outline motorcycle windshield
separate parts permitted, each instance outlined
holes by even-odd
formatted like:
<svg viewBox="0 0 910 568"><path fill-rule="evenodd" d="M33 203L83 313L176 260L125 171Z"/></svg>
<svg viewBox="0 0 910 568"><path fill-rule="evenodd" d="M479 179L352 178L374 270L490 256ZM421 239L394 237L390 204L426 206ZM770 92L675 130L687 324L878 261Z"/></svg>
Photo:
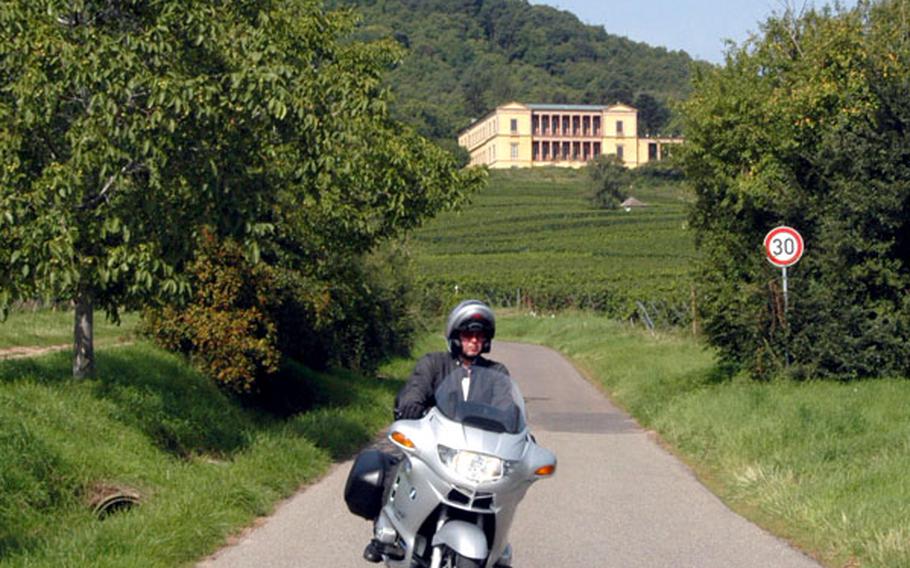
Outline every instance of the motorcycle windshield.
<svg viewBox="0 0 910 568"><path fill-rule="evenodd" d="M471 367L470 370L460 367L447 376L439 386L435 394L437 408L446 417L457 422L495 432L517 434L526 428L526 418L524 400L515 381L508 375L483 367Z"/></svg>

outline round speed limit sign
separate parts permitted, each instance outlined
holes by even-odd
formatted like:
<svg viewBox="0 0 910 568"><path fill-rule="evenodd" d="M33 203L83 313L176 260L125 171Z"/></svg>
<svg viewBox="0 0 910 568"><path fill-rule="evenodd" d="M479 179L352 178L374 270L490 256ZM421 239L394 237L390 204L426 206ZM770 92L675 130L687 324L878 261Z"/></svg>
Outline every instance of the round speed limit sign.
<svg viewBox="0 0 910 568"><path fill-rule="evenodd" d="M764 240L764 246L767 258L774 265L780 267L787 267L795 264L802 256L804 249L804 243L802 238L798 231L790 227L784 226L780 226L769 231Z"/></svg>

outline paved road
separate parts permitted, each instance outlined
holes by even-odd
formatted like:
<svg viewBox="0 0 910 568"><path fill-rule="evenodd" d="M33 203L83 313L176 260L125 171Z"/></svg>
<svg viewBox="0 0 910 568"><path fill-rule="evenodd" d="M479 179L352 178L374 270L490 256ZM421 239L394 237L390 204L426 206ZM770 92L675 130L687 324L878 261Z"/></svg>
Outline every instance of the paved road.
<svg viewBox="0 0 910 568"><path fill-rule="evenodd" d="M636 423L610 403L555 351L535 346L497 342L492 356L506 364L520 383L528 404L529 420L539 443L555 451L560 461L555 479L540 481L529 491L517 514L512 536L516 568L577 567L818 568L814 561L735 514L696 480L689 469L661 448ZM308 568L339 567L365 568L371 566L359 556L372 531L369 523L349 514L342 500L343 488L350 465L349 461L335 466L325 479L283 503L272 517L199 566L235 567L292 566Z"/></svg>

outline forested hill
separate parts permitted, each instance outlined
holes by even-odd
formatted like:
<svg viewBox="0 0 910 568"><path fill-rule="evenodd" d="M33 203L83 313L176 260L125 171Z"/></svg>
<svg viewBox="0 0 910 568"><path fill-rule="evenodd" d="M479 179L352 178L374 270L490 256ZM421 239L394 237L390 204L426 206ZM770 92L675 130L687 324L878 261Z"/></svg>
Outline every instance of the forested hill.
<svg viewBox="0 0 910 568"><path fill-rule="evenodd" d="M657 48L608 33L602 27L585 25L571 13L544 6L531 5L525 0L328 0L329 7L353 6L363 19L356 35L360 39L393 37L409 50L404 62L388 76L395 96L393 111L398 118L417 127L421 133L452 148L456 132L500 104L512 100L530 102L609 104L623 102L639 108L642 133L668 131L669 101L687 96L690 71L694 61L684 52Z"/></svg>

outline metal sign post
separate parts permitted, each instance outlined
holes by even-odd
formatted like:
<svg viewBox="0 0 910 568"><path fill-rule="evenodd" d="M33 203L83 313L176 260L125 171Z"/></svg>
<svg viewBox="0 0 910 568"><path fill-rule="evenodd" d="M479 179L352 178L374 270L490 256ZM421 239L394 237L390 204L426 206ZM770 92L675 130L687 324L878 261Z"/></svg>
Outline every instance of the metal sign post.
<svg viewBox="0 0 910 568"><path fill-rule="evenodd" d="M783 324L785 332L789 337L788 313L789 309L788 286L788 267L797 263L803 254L804 248L804 242L799 232L789 226L779 226L768 232L763 241L767 260L782 269L783 313ZM785 342L785 363L789 368L790 358L788 346Z"/></svg>
<svg viewBox="0 0 910 568"><path fill-rule="evenodd" d="M784 305L784 313L786 314L788 311L788 289L787 268L785 265L782 269L782 285Z"/></svg>
<svg viewBox="0 0 910 568"><path fill-rule="evenodd" d="M787 268L797 263L804 252L804 242L799 232L789 226L780 226L768 232L764 240L764 247L768 261L782 269L782 283L785 317L788 311L788 277Z"/></svg>

